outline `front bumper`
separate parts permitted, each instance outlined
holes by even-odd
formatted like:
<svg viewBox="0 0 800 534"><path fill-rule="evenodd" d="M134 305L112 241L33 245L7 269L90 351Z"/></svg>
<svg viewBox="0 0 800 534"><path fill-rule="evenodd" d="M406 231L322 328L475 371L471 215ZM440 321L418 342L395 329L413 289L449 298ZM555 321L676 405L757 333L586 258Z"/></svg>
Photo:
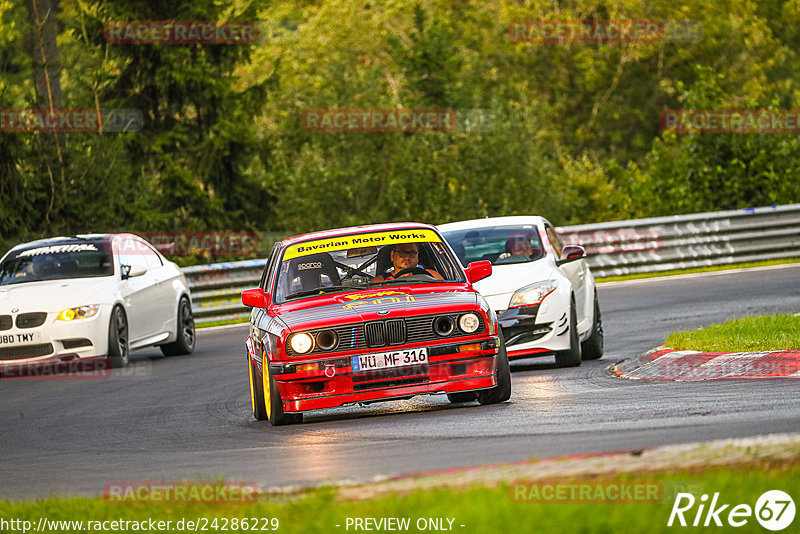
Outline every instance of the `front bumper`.
<svg viewBox="0 0 800 534"><path fill-rule="evenodd" d="M270 371L274 377L283 402L284 411L288 413L343 406L348 404L377 402L385 400L394 400L422 394L434 394L481 390L496 386L496 370L499 341L497 337L483 338L441 345L418 344L395 347L398 349L428 347L428 363L423 365L400 367L367 372L353 373L350 356L380 351L375 349L337 355L329 358L270 364Z"/></svg>
<svg viewBox="0 0 800 534"><path fill-rule="evenodd" d="M0 370L5 369L9 375L11 370L46 364L54 364L81 359L102 357L106 355L108 344L108 327L110 315L110 307L102 306L94 317L66 322L57 320L57 313L48 313L42 325L31 328L18 328L15 321L11 328L0 330Z"/></svg>
<svg viewBox="0 0 800 534"><path fill-rule="evenodd" d="M553 313L553 308L545 308L539 305L534 305L497 311L498 321L505 340L509 359L552 355L557 351L569 349L568 318L565 311Z"/></svg>

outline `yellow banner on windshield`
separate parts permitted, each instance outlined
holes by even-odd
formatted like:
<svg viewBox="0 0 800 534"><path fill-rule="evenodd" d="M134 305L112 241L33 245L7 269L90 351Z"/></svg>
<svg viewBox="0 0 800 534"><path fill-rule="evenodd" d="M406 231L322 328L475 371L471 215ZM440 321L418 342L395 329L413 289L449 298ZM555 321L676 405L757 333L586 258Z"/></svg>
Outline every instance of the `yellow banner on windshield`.
<svg viewBox="0 0 800 534"><path fill-rule="evenodd" d="M391 244L422 242L441 242L441 238L434 231L425 229L390 231L343 236L294 244L287 248L282 259L287 260L320 252L326 252L368 246L381 246Z"/></svg>

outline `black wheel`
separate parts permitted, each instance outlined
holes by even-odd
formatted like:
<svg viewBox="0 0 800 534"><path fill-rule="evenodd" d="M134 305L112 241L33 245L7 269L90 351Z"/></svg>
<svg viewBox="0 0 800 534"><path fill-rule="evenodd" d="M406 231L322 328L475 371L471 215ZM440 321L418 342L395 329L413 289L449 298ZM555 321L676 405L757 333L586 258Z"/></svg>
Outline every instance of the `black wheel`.
<svg viewBox="0 0 800 534"><path fill-rule="evenodd" d="M112 368L121 368L129 365L129 345L127 320L124 312L121 307L115 307L112 311L111 318L109 323L108 346L108 358Z"/></svg>
<svg viewBox="0 0 800 534"><path fill-rule="evenodd" d="M262 382L262 377L256 371L255 364L247 353L247 355L249 372L250 392L252 412L255 419L258 420L263 420L267 419L266 409L264 399L264 392Z"/></svg>
<svg viewBox="0 0 800 534"><path fill-rule="evenodd" d="M195 347L196 339L195 327L193 315L190 303L186 297L182 297L179 303L177 317L177 336L176 341L168 344L161 345L160 348L164 356L185 355L192 353Z"/></svg>
<svg viewBox="0 0 800 534"><path fill-rule="evenodd" d="M302 413L296 413L286 414L283 409L282 400L275 380L268 368L268 361L264 356L263 365L262 383L263 385L263 398L265 403L266 413L266 417L272 426L278 426L298 423L302 423Z"/></svg>
<svg viewBox="0 0 800 534"><path fill-rule="evenodd" d="M474 392L457 392L453 393L447 394L447 397L450 402L455 404L471 402L477 400L477 394Z"/></svg>
<svg viewBox="0 0 800 534"><path fill-rule="evenodd" d="M510 397L511 393L511 380L510 367L504 339L500 332L500 349L498 353L498 362L496 371L497 381L497 385L493 388L481 391L477 393L477 400L482 405L486 405L499 403L507 401Z"/></svg>
<svg viewBox="0 0 800 534"><path fill-rule="evenodd" d="M571 302L569 324L570 349L557 352L555 357L557 366L561 368L564 367L575 367L580 365L582 360L581 353L581 346L577 329L577 323L575 305L574 297Z"/></svg>
<svg viewBox="0 0 800 534"><path fill-rule="evenodd" d="M591 336L587 340L582 343L582 360L595 360L601 358L603 354L604 344L604 335L600 308L597 295L595 290L594 303L594 319Z"/></svg>

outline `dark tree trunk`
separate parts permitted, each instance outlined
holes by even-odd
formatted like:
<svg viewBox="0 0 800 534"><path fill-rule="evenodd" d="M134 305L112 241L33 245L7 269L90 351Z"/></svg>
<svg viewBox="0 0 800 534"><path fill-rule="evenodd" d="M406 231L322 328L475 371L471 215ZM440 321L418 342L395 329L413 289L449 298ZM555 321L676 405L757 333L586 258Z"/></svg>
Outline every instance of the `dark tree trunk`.
<svg viewBox="0 0 800 534"><path fill-rule="evenodd" d="M58 60L57 36L59 32L56 17L59 0L27 0L28 18L30 26L29 51L32 59L34 84L37 95L37 105L50 109L64 108L60 82L60 66ZM45 164L46 180L49 184L50 197L44 216L45 227L50 228L54 209L61 203L57 202L56 181L60 181L60 196L61 202L67 197L63 137L59 132L41 133L40 144Z"/></svg>
<svg viewBox="0 0 800 534"><path fill-rule="evenodd" d="M40 102L48 108L61 108L63 104L60 82L60 66L58 62L58 52L56 39L58 34L58 25L55 17L58 9L58 0L27 0L28 17L31 28L29 48L33 64L33 72L36 91Z"/></svg>

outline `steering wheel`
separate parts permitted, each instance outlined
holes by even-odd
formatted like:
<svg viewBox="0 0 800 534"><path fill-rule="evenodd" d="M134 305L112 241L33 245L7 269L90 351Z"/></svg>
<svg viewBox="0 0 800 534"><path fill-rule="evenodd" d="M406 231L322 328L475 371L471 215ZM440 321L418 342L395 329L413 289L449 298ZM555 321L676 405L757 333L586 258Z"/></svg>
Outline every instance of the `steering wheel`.
<svg viewBox="0 0 800 534"><path fill-rule="evenodd" d="M345 264L337 262L334 262L337 267L344 269L348 273L341 279L348 279L352 278L356 275L360 275L367 278L371 278L372 276L358 268L351 267Z"/></svg>
<svg viewBox="0 0 800 534"><path fill-rule="evenodd" d="M396 279L403 275L403 274L408 273L412 275L417 274L421 274L431 276L431 274L425 269L418 267L410 267L412 268L407 268L400 271L396 273L392 274L392 278Z"/></svg>

